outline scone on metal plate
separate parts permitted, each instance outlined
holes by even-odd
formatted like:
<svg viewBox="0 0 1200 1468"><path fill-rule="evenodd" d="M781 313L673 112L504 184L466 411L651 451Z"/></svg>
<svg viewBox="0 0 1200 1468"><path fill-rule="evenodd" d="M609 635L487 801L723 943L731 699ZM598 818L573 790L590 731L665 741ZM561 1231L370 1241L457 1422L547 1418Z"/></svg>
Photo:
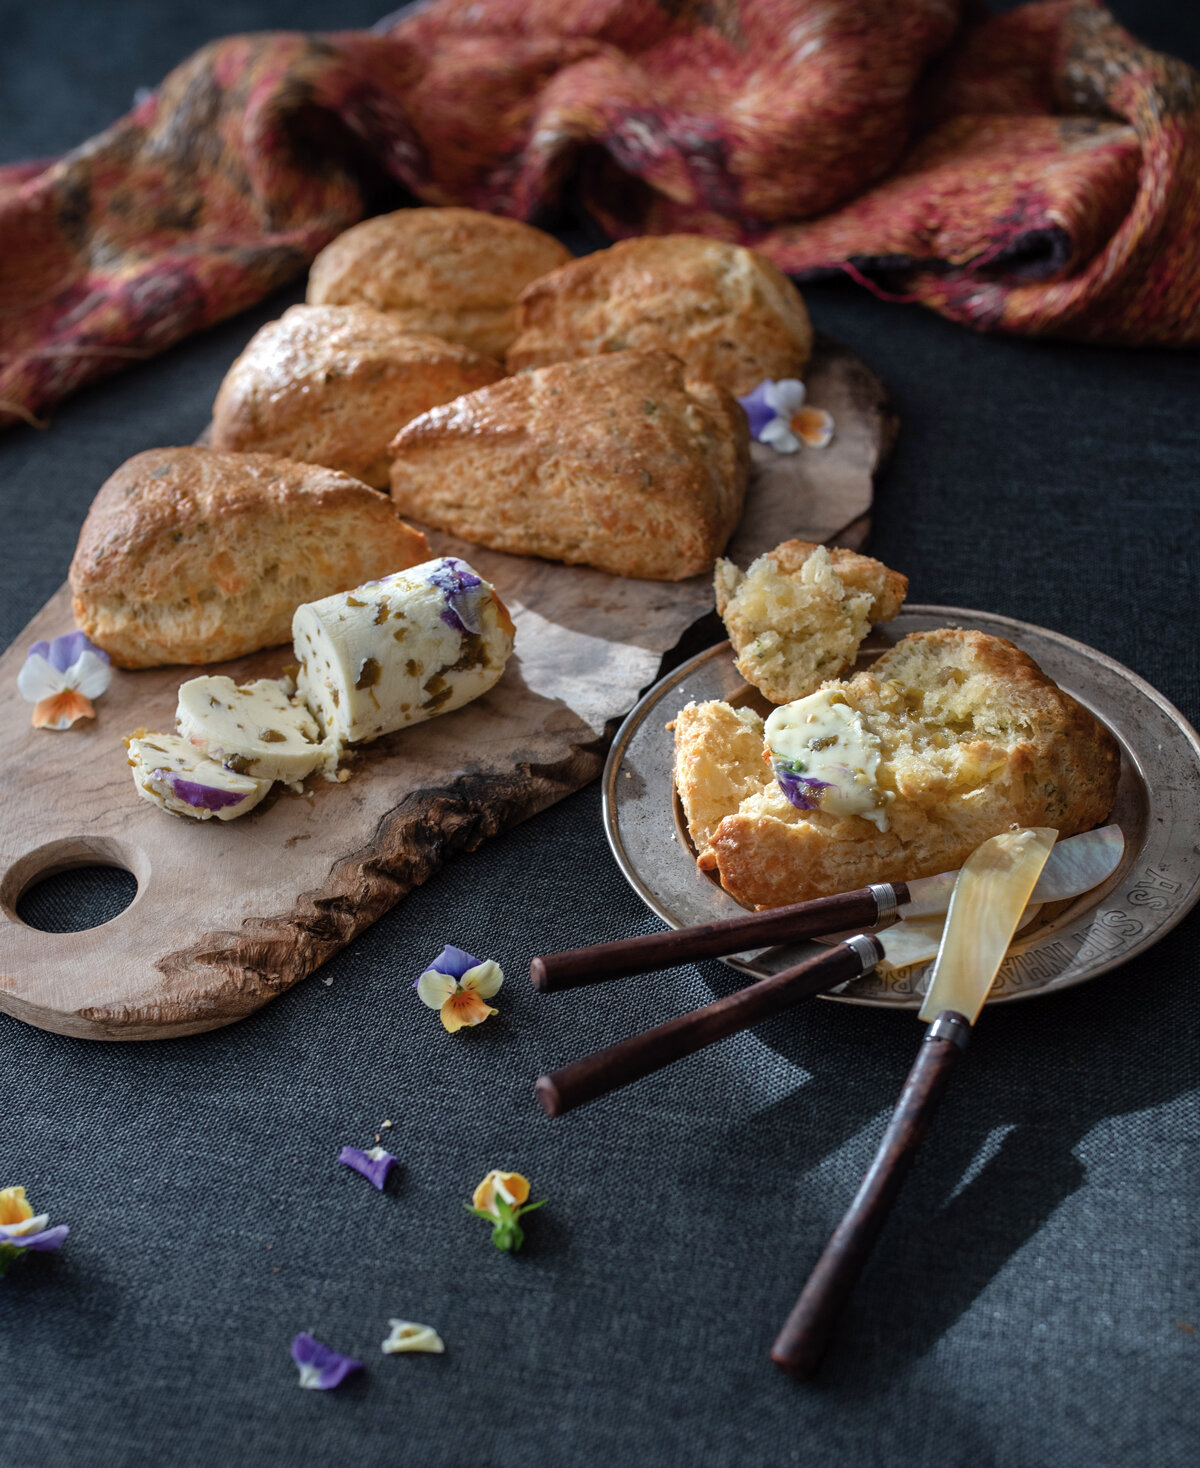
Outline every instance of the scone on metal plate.
<svg viewBox="0 0 1200 1468"><path fill-rule="evenodd" d="M570 252L555 239L528 224L466 208L418 207L370 218L339 235L313 260L306 295L309 304L364 305L390 313L406 330L433 335L501 359L516 334L516 299L529 283L570 259Z"/></svg>
<svg viewBox="0 0 1200 1468"><path fill-rule="evenodd" d="M531 284L520 297L517 337L506 355L510 372L563 360L627 350L669 349L685 361L689 377L707 377L738 397L747 395L765 379L802 378L812 351L812 329L800 292L777 268L751 250L701 236L677 235L630 239L563 265Z"/></svg>
<svg viewBox="0 0 1200 1468"><path fill-rule="evenodd" d="M424 534L401 521L388 499L341 472L266 455L229 453L194 446L150 449L125 462L100 488L83 526L69 573L75 618L80 628L122 668L142 668L176 663L205 664L238 657L290 640L292 616L298 605L423 562L429 554Z"/></svg>
<svg viewBox="0 0 1200 1468"><path fill-rule="evenodd" d="M212 447L219 450L267 453L341 470L378 489L388 484L388 444L400 427L430 408L500 379L504 371L494 359L430 335L412 333L394 316L365 306L296 305L257 332L224 377L213 408Z"/></svg>
<svg viewBox="0 0 1200 1468"><path fill-rule="evenodd" d="M1064 838L1101 824L1112 808L1119 770L1119 749L1112 734L1011 642L975 631L942 629L907 636L867 670L776 710L765 725L753 711L734 712L724 703L689 704L675 719L676 781L701 869L717 872L725 889L747 908L769 908L884 882L918 878L957 868L980 843L1014 825L1055 827Z"/></svg>
<svg viewBox="0 0 1200 1468"><path fill-rule="evenodd" d="M784 704L814 691L823 681L840 676L854 664L860 646L873 624L893 619L902 607L908 579L872 558L841 547L832 547L791 539L756 559L744 573L731 561L718 559L714 576L717 610L726 625L740 674L774 704Z"/></svg>
<svg viewBox="0 0 1200 1468"><path fill-rule="evenodd" d="M595 567L615 575L672 581L707 572L739 520L750 466L746 416L733 398L712 383L685 381L683 365L669 353L627 353L558 364L509 378L430 411L401 430L392 444L391 494L398 509L424 523L494 549Z"/></svg>

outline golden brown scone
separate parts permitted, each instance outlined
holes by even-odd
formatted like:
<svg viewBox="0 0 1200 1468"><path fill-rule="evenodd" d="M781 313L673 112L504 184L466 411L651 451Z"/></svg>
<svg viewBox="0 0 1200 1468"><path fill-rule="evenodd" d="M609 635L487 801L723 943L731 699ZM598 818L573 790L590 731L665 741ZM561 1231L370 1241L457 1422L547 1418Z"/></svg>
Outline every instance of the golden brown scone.
<svg viewBox="0 0 1200 1468"><path fill-rule="evenodd" d="M298 605L423 562L429 553L424 535L399 520L388 499L341 472L260 454L235 454L193 446L148 450L127 461L102 485L84 523L69 574L77 625L121 668L224 661L290 640L292 615Z"/></svg>
<svg viewBox="0 0 1200 1468"><path fill-rule="evenodd" d="M684 360L689 377L707 377L738 397L748 394L766 378L801 378L811 354L813 332L799 291L779 270L751 250L700 236L677 235L631 239L561 266L528 287L519 299L518 336L506 355L510 372L563 360L626 350L668 349Z"/></svg>
<svg viewBox="0 0 1200 1468"><path fill-rule="evenodd" d="M1103 822L1113 803L1119 769L1119 749L1111 733L1010 642L973 631L944 629L908 636L867 671L825 687L837 689L880 744L876 777L888 823L884 832L864 816L795 809L774 780L738 799L740 773L732 780L724 771L749 772L749 764L720 705L700 705L676 721L677 776L682 792L729 789L729 812L714 824L717 811L692 794L698 820L693 835L703 869L716 869L726 890L746 907L768 908L861 887L867 883L912 879L959 867L981 842L1013 826L1051 826L1067 837Z"/></svg>
<svg viewBox="0 0 1200 1468"><path fill-rule="evenodd" d="M361 304L393 314L406 330L434 335L501 359L516 334L516 300L525 286L570 258L570 252L551 236L524 223L470 209L422 207L402 210L363 221L337 237L313 260L306 298L310 304Z"/></svg>
<svg viewBox="0 0 1200 1468"><path fill-rule="evenodd" d="M737 655L737 670L772 702L780 705L798 699L851 668L872 624L893 619L901 608L907 588L907 578L871 558L842 547L831 547L790 539L754 561L745 573L729 560L719 559L715 571L716 604Z"/></svg>
<svg viewBox="0 0 1200 1468"><path fill-rule="evenodd" d="M751 708L736 708L719 700L700 704L688 703L673 720L675 739L675 785L681 800L688 829L701 869L712 870L711 838L722 820L752 795L764 793L774 782L771 769L764 757L763 719Z"/></svg>
<svg viewBox="0 0 1200 1468"><path fill-rule="evenodd" d="M402 429L392 444L391 494L399 511L472 542L511 552L589 565L616 575L677 581L708 570L740 517L749 468L748 431L744 413L734 399L710 382L685 382L683 364L667 353L629 353L560 364L505 380L429 412Z"/></svg>
<svg viewBox="0 0 1200 1468"><path fill-rule="evenodd" d="M432 336L409 332L395 317L365 306L295 305L256 333L224 378L213 408L212 448L224 450L268 453L343 471L378 489L388 485L388 445L399 428L430 408L498 380L505 374L496 360Z"/></svg>

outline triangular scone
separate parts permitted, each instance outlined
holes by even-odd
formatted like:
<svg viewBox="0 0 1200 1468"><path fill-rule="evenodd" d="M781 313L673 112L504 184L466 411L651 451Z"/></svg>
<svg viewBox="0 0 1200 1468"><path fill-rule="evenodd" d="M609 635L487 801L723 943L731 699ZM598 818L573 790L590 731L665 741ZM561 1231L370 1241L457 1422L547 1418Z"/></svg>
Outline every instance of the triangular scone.
<svg viewBox="0 0 1200 1468"><path fill-rule="evenodd" d="M900 609L907 589L907 578L876 560L845 549L789 539L753 562L745 573L727 559L717 560L715 575L716 607L725 623L743 677L777 705L805 696L852 666L872 624L893 619Z"/></svg>
<svg viewBox="0 0 1200 1468"><path fill-rule="evenodd" d="M717 863L709 842L720 821L753 794L760 794L775 782L770 768L764 757L763 719L750 708L737 709L721 701L687 704L673 720L676 747L675 782L701 869L711 870Z"/></svg>
<svg viewBox="0 0 1200 1468"><path fill-rule="evenodd" d="M393 501L427 525L495 549L595 567L612 575L677 581L706 572L724 548L741 515L750 465L747 419L734 398L710 381L686 380L682 362L666 352L621 352L556 364L510 377L436 408L407 424L392 441L391 493Z"/></svg>
<svg viewBox="0 0 1200 1468"><path fill-rule="evenodd" d="M702 808L706 868L716 867L726 890L745 907L768 908L859 888L869 883L911 879L957 868L982 841L1013 826L1051 826L1067 837L1103 822L1112 807L1119 770L1119 749L1111 733L1009 641L973 631L944 629L908 636L865 671L834 687L879 743L880 759L874 776L887 818L885 831L861 816L795 808L771 778L733 804L738 784L726 772L750 769L735 722L704 707L704 722L676 721L678 758L693 791L727 791L732 804L713 829L716 801Z"/></svg>

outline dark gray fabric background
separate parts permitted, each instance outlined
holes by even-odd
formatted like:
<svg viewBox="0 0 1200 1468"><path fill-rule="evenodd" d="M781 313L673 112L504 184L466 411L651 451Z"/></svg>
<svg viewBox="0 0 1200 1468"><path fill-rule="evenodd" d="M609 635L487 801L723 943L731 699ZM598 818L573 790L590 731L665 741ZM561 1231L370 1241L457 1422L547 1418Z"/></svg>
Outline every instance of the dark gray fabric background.
<svg viewBox="0 0 1200 1468"><path fill-rule="evenodd" d="M768 1364L769 1342L866 1165L922 1031L913 1017L816 1003L553 1125L533 1107L535 1073L731 989L733 974L711 963L643 983L535 1000L523 977L531 952L656 929L608 855L593 787L439 874L315 977L239 1025L194 1039L122 1046L69 1041L0 1017L0 1186L18 1182L73 1231L66 1247L0 1282L0 1436L7 1459L32 1465L376 1463L481 1468L527 1465L1185 1465L1199 1456L1200 1261L1200 1035L1194 919L1125 970L1061 996L988 1013L816 1384L798 1387ZM839 284L808 292L816 326L850 343L888 382L904 426L879 496L872 550L910 575L912 600L990 609L1056 628L1130 665L1195 719L1200 711L1195 614L1200 358L985 338ZM67 402L48 431L0 434L0 636L7 644L63 579L82 517L99 484L129 454L196 436L225 367L254 330L297 291ZM106 124L196 44L230 30L367 24L380 9L361 0L209 0L202 5L0 3L0 158L54 154ZM446 940L500 960L509 975L497 1020L448 1038L408 985ZM491 1165L520 1168L548 1198L520 1258L500 1256L461 1203ZM287 1346L300 1329L367 1360L369 1372L331 1395L299 1391ZM1190 4L1116 7L1143 38L1200 62L1200 22ZM333 1162L342 1143L366 1145L384 1116L402 1166L385 1196ZM445 1357L383 1358L378 1347L394 1314L434 1324L449 1345ZM53 921L65 899L44 898L33 909Z"/></svg>

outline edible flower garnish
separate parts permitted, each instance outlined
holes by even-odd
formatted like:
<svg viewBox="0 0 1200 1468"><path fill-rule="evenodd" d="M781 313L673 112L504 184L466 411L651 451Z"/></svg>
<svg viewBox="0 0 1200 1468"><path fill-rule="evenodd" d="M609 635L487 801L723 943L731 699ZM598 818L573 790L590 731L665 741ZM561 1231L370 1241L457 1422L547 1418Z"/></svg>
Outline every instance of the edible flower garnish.
<svg viewBox="0 0 1200 1468"><path fill-rule="evenodd" d="M95 717L92 701L108 688L111 678L109 654L94 646L81 630L32 644L18 677L18 689L26 701L35 704L32 717L33 727L60 731L68 728L79 719Z"/></svg>
<svg viewBox="0 0 1200 1468"><path fill-rule="evenodd" d="M738 399L748 416L751 436L781 453L795 453L803 444L813 448L825 448L833 438L834 420L827 411L805 406L806 390L802 381L795 379L767 379L746 396Z"/></svg>
<svg viewBox="0 0 1200 1468"><path fill-rule="evenodd" d="M49 1216L45 1214L35 1216L22 1185L0 1189L0 1276L4 1275L10 1267L28 1251L46 1251L58 1249L69 1232L69 1226L64 1224L51 1228L47 1227Z"/></svg>
<svg viewBox="0 0 1200 1468"><path fill-rule="evenodd" d="M439 1010L442 1022L447 1031L453 1033L464 1027L477 1025L499 1011L482 1002L497 993L504 980L503 972L493 959L482 961L454 946L448 944L425 972L421 974L414 985L420 998L428 1007Z"/></svg>
<svg viewBox="0 0 1200 1468"><path fill-rule="evenodd" d="M465 567L464 563L453 557L446 557L436 564L436 568L428 577L429 583L438 587L443 593L447 605L440 614L441 620L457 632L479 634L483 629L479 614L481 601L486 600L487 592L481 590L483 583L481 578Z"/></svg>
<svg viewBox="0 0 1200 1468"><path fill-rule="evenodd" d="M524 1241L524 1233L518 1221L522 1215L541 1207L547 1200L529 1203L530 1184L522 1174L491 1170L474 1191L471 1204L464 1205L468 1211L492 1225L492 1242L499 1249L510 1252L518 1252Z"/></svg>
<svg viewBox="0 0 1200 1468"><path fill-rule="evenodd" d="M390 1172L399 1159L379 1145L365 1151L351 1146L342 1146L338 1156L338 1162L356 1171L368 1179L376 1189L383 1191Z"/></svg>
<svg viewBox="0 0 1200 1468"><path fill-rule="evenodd" d="M445 1353L444 1342L432 1327L398 1319L389 1319L391 1333L382 1343L381 1349L385 1354L408 1353Z"/></svg>
<svg viewBox="0 0 1200 1468"><path fill-rule="evenodd" d="M310 1333L302 1332L296 1336L291 1345L291 1357L299 1369L299 1385L304 1388L326 1390L336 1387L351 1373L364 1369L362 1362L338 1352L318 1341Z"/></svg>
<svg viewBox="0 0 1200 1468"><path fill-rule="evenodd" d="M830 788L830 782L806 776L804 762L796 760L790 761L776 758L771 760L772 771L783 794L794 807L801 810L820 809L822 792Z"/></svg>

